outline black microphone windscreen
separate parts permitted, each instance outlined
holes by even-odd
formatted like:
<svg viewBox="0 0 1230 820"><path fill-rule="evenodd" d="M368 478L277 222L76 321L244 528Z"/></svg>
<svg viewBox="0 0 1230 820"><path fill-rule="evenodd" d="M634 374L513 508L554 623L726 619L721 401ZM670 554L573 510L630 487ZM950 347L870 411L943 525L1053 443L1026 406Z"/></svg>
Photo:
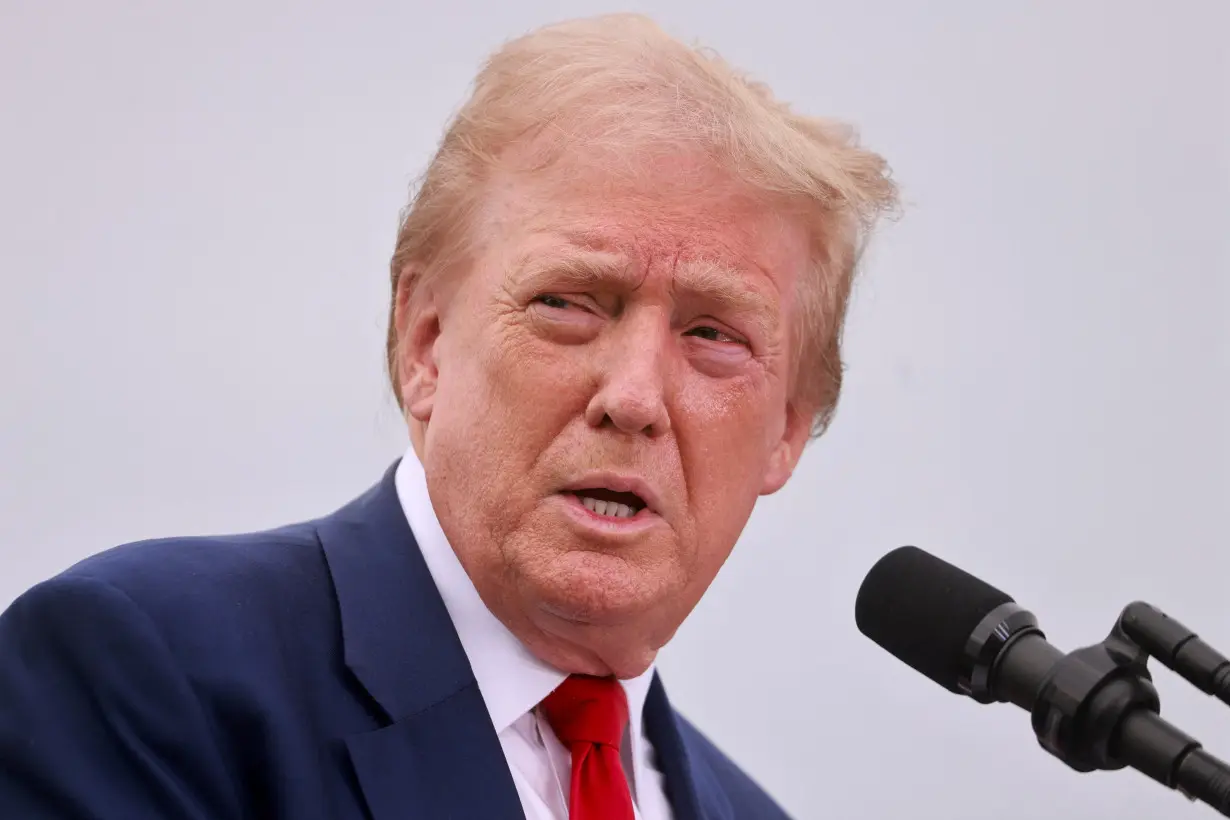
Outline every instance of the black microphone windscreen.
<svg viewBox="0 0 1230 820"><path fill-rule="evenodd" d="M1011 597L972 575L916 547L905 546L888 553L873 566L862 583L856 599L855 616L857 627L863 634L900 660L947 689L957 693L967 643L982 619L999 606L1014 601Z"/></svg>

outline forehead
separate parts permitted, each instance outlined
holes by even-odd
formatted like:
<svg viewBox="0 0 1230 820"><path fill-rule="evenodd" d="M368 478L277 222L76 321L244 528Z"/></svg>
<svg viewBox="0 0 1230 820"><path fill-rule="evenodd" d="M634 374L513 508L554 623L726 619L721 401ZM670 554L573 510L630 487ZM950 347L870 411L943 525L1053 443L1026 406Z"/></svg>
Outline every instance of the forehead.
<svg viewBox="0 0 1230 820"><path fill-rule="evenodd" d="M540 175L502 174L493 179L484 210L485 233L514 258L546 254L572 257L595 272L625 270L630 275L645 276L651 267L714 289L725 280L739 279L756 290L769 290L780 298L792 293L808 265L809 238L804 221L708 164L685 156L658 160L652 168L619 174L600 164L573 162Z"/></svg>

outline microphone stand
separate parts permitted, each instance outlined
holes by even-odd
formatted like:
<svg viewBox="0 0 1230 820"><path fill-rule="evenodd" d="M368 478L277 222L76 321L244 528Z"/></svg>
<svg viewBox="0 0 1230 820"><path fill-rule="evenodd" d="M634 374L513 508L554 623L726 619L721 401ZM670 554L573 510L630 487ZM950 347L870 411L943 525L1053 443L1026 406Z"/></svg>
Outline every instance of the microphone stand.
<svg viewBox="0 0 1230 820"><path fill-rule="evenodd" d="M1135 602L1125 607L1106 640L1061 656L1031 698L1032 725L1041 746L1076 771L1115 770L1130 766L1194 801L1204 802L1230 818L1230 766L1205 751L1200 743L1160 718L1160 701L1146 662L1151 656L1205 692L1230 704L1230 662L1188 629L1147 603Z"/></svg>

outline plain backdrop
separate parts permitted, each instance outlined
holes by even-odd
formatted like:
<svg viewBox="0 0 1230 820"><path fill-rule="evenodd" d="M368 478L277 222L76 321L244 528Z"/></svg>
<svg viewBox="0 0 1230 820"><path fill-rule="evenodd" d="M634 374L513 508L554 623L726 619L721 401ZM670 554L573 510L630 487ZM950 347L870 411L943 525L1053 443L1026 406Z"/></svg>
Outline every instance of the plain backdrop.
<svg viewBox="0 0 1230 820"><path fill-rule="evenodd" d="M832 432L810 448L789 487L760 504L734 556L660 661L674 701L799 818L1201 818L1212 814L1132 772L1078 776L1038 749L1025 714L1011 706L983 707L947 693L877 649L853 627L853 597L877 557L904 542L925 547L1002 587L1040 615L1052 641L1067 649L1101 640L1126 602L1143 597L1230 651L1230 15L1229 2L881 2L773 0L724 5L697 0L629 4L480 0L361 2L0 0L0 606L85 555L136 538L256 529L326 513L369 487L407 444L381 372L388 266L399 210L483 56L505 39L556 19L612 10L646 10L676 34L714 47L808 112L848 119L893 163L906 209L873 246L848 322L846 391ZM1163 714L1230 758L1230 711L1162 669Z"/></svg>

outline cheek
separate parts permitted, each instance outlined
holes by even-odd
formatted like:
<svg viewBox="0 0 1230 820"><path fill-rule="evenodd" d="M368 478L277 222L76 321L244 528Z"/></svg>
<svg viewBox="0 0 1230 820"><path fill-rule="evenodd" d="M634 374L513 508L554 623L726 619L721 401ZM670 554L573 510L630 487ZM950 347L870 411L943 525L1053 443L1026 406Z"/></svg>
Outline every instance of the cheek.
<svg viewBox="0 0 1230 820"><path fill-rule="evenodd" d="M542 457L577 411L575 402L568 401L569 387L578 377L561 358L496 322L474 322L468 329L445 342L440 360L438 401L427 428L428 443L443 505L453 500L446 533L454 543L482 546L501 542L538 503ZM482 549L467 556L471 569L490 565L497 572L502 560L499 550Z"/></svg>
<svg viewBox="0 0 1230 820"><path fill-rule="evenodd" d="M469 334L461 334L448 344L440 368L441 401L436 415L452 440L451 450L465 450L472 465L482 464L488 474L511 476L523 484L528 471L570 420L584 412L586 368L573 349L546 343L512 322L497 316L472 323Z"/></svg>
<svg viewBox="0 0 1230 820"><path fill-rule="evenodd" d="M713 379L694 372L684 380L677 395L679 424L693 436L705 443L708 456L718 462L725 459L740 460L748 466L759 462L758 453L765 459L781 433L785 417L786 399L773 381L760 373L739 378Z"/></svg>
<svg viewBox="0 0 1230 820"><path fill-rule="evenodd" d="M484 378L491 387L496 411L512 412L513 421L533 424L571 412L575 415L585 404L589 376L585 358L585 347L554 344L540 338L523 325L493 326L477 359Z"/></svg>
<svg viewBox="0 0 1230 820"><path fill-rule="evenodd" d="M757 499L784 419L785 399L778 400L770 386L749 380L714 382L710 380L692 380L680 394L676 424L681 456L693 495L692 502L700 527L707 521L741 529Z"/></svg>

